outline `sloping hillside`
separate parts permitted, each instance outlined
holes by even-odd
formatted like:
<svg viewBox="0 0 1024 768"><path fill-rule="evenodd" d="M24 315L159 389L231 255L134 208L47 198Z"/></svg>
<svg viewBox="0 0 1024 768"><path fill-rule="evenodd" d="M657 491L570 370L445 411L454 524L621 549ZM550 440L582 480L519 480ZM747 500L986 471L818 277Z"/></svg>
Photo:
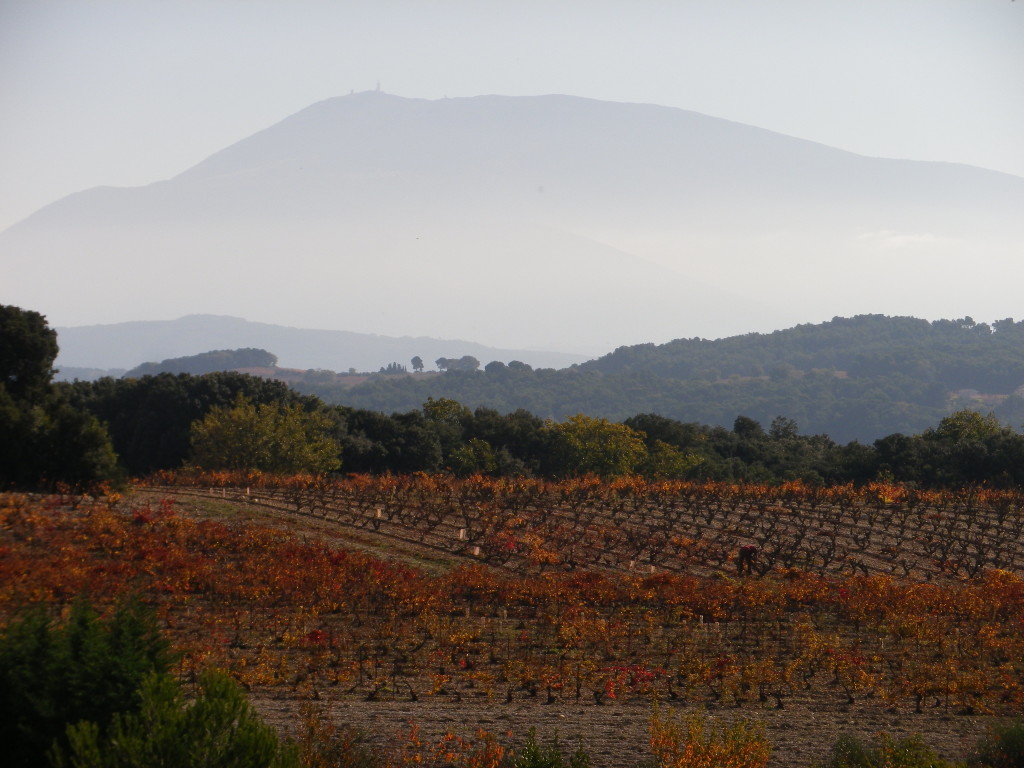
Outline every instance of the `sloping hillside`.
<svg viewBox="0 0 1024 768"><path fill-rule="evenodd" d="M751 334L719 340L683 339L666 344L623 347L604 357L564 371L516 369L496 365L476 374L450 373L424 381L397 379L369 382L347 391L307 388L328 401L389 412L417 408L429 397L450 397L470 407L485 406L508 412L522 407L540 416L563 419L578 413L621 420L640 413L655 413L685 422L730 426L740 414L767 424L779 415L795 421L803 433L826 433L839 442L869 441L897 432L916 434L955 410L966 407L995 412L1004 422L1016 426L1024 419L1024 399L1016 392L1024 383L1024 323L1005 320L989 326L968 320L930 322L913 318L872 315L799 326L770 334Z"/></svg>
<svg viewBox="0 0 1024 768"><path fill-rule="evenodd" d="M987 392L1009 393L1024 384L1024 323L1006 319L990 325L969 318L931 322L915 318L870 315L836 319L819 324L808 324L767 334L756 333L716 340L680 339L661 345L639 345L620 348L609 354L581 365L581 369L602 373L641 373L679 379L741 376L788 375L787 366L805 374L821 368L857 379L902 374L939 382L950 390L972 388Z"/></svg>

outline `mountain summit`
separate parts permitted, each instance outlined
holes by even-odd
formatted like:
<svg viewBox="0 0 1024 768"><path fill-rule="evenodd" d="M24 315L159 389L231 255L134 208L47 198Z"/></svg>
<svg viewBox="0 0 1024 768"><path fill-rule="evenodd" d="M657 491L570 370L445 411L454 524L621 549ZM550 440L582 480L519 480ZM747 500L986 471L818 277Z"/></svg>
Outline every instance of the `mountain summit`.
<svg viewBox="0 0 1024 768"><path fill-rule="evenodd" d="M0 235L1 301L41 311L55 324L70 325L175 317L188 313L231 314L268 322L383 334L470 338L492 345L601 353L623 344L767 330L810 319L867 312L945 316L1005 317L1014 311L1024 237L1024 179L966 166L868 158L780 134L679 109L560 96L459 98L428 101L370 91L322 101L223 150L172 179L137 188L94 188L54 202Z"/></svg>

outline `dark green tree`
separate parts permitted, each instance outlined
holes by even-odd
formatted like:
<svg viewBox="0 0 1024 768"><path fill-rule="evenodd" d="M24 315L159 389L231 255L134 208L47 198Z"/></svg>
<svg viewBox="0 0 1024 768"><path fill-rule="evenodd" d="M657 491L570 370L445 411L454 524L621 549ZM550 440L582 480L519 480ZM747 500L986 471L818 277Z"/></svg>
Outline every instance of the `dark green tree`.
<svg viewBox="0 0 1024 768"><path fill-rule="evenodd" d="M477 408L465 425L463 434L466 440L481 439L494 449L498 473L505 475L532 475L555 470L554 437L546 427L544 420L523 409L504 415L491 408Z"/></svg>
<svg viewBox="0 0 1024 768"><path fill-rule="evenodd" d="M500 375L508 371L508 367L504 362L495 360L488 363L484 366L484 371L490 375Z"/></svg>
<svg viewBox="0 0 1024 768"><path fill-rule="evenodd" d="M465 443L458 446L447 458L447 462L451 470L455 475L463 477L475 474L494 474L499 466L498 459L492 447L485 441L478 438L471 438Z"/></svg>
<svg viewBox="0 0 1024 768"><path fill-rule="evenodd" d="M435 399L431 397L423 405L422 410L425 422L436 435L441 449L443 466L454 469L453 455L464 447L464 426L471 418L470 410L455 400L444 398ZM456 462L460 465L465 465L465 454Z"/></svg>
<svg viewBox="0 0 1024 768"><path fill-rule="evenodd" d="M480 364L478 359L469 355L464 355L456 361L448 360L448 369L451 370L465 371L470 372L479 370Z"/></svg>
<svg viewBox="0 0 1024 768"><path fill-rule="evenodd" d="M0 305L0 383L13 400L34 403L42 401L49 394L51 382L54 372L53 363L58 353L57 334L48 325L44 316L36 312L7 305Z"/></svg>
<svg viewBox="0 0 1024 768"><path fill-rule="evenodd" d="M757 441L762 440L765 436L763 428L759 422L749 417L740 415L734 420L733 427L733 431L740 439L748 441Z"/></svg>
<svg viewBox="0 0 1024 768"><path fill-rule="evenodd" d="M992 768L1019 768L1024 765L1024 721L1016 719L1010 722L993 724L990 728L988 734L979 742L970 764Z"/></svg>
<svg viewBox="0 0 1024 768"><path fill-rule="evenodd" d="M9 624L0 635L0 742L4 748L4 764L16 768L46 765L46 754L55 744L66 746L65 731L69 724L89 719L104 734L117 713L137 711L141 704L139 688L150 673L167 674L173 659L167 642L161 635L152 612L134 599L122 603L105 619L88 602L81 600L75 603L66 622L59 624L42 608L33 609Z"/></svg>
<svg viewBox="0 0 1024 768"><path fill-rule="evenodd" d="M403 473L420 471L431 472L441 468L442 454L440 442L436 431L419 410L389 415L370 410L340 408L339 412L345 428L336 435L342 447L342 461L346 471L379 473L388 472Z"/></svg>
<svg viewBox="0 0 1024 768"><path fill-rule="evenodd" d="M11 486L28 489L52 487L56 482L82 487L117 478L117 465L109 437L97 419L70 403L51 381L54 372L52 365L58 351L55 332L50 330L42 314L0 304L0 488Z"/></svg>
<svg viewBox="0 0 1024 768"><path fill-rule="evenodd" d="M264 723L237 685L224 673L206 669L200 676L198 695L187 703L179 685L167 675L151 675L141 685L140 706L132 711L116 714L108 730L89 720L74 724L68 730L68 747L56 751L55 768L149 768L156 766L183 768L301 768L298 751L293 745L282 743L274 729Z"/></svg>
<svg viewBox="0 0 1024 768"><path fill-rule="evenodd" d="M653 446L648 449L646 456L638 467L638 472L649 479L658 480L683 479L689 477L694 470L704 461L703 457L694 453L684 452L674 445L656 439Z"/></svg>
<svg viewBox="0 0 1024 768"><path fill-rule="evenodd" d="M625 419L623 424L645 434L645 440L649 449L654 447L655 441L661 441L681 449L696 449L706 442L708 428L696 423L685 423L661 415L650 413L644 413Z"/></svg>
<svg viewBox="0 0 1024 768"><path fill-rule="evenodd" d="M219 372L198 376L167 373L135 379L104 378L97 381L58 385L75 406L91 412L106 425L122 466L131 476L140 476L156 470L179 468L189 455L191 425L205 416L212 408L231 406L240 394L254 404L301 405L307 411L324 407L317 398L298 395L283 382L234 372Z"/></svg>
<svg viewBox="0 0 1024 768"><path fill-rule="evenodd" d="M72 406L58 394L51 399L45 409L35 411L36 422L34 463L36 471L47 487L53 482L61 482L74 488L85 489L100 481L121 481L122 474L108 432L93 415Z"/></svg>

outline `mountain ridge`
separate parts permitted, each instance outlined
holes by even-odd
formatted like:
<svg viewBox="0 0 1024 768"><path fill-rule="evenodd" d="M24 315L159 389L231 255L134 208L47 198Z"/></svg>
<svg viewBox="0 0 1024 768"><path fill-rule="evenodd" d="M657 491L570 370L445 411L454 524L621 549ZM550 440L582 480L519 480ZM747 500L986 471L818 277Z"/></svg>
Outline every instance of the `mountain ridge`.
<svg viewBox="0 0 1024 768"><path fill-rule="evenodd" d="M66 195L48 204L11 226L8 231L29 223L49 209L85 195L109 195L121 192L156 188L181 179L204 176L207 169L256 142L262 137L294 122L298 123L316 111L366 96L376 99L387 99L416 104L430 105L442 102L458 102L488 100L506 101L563 99L582 103L632 107L652 110L666 114L681 114L693 119L705 120L717 126L729 125L741 130L769 136L805 147L816 147L828 155L852 159L911 164L921 167L944 167L967 170L989 175L993 178L1004 177L1010 185L1024 181L1024 177L1006 172L963 163L940 161L923 161L901 158L866 155L835 147L813 140L798 138L781 132L710 115L696 111L641 102L606 102L595 99L559 94L513 97L493 94L473 97L454 97L433 101L425 99L409 98L373 91L366 91L345 96L330 97L317 102L204 158L182 171L167 178L136 186L98 185Z"/></svg>
<svg viewBox="0 0 1024 768"><path fill-rule="evenodd" d="M0 300L44 312L58 326L121 322L124 318L216 313L299 327L342 327L363 333L479 339L489 346L512 349L551 347L599 349L692 336L717 338L839 315L906 314L929 318L1014 312L1024 236L1024 178L964 165L867 157L760 128L670 107L616 103L558 95L421 100L367 93L325 99L221 150L169 179L136 188L99 188L65 197L0 234L0 262L11 277L0 289Z"/></svg>
<svg viewBox="0 0 1024 768"><path fill-rule="evenodd" d="M430 366L437 357L458 357L468 354L482 358L481 362L518 359L536 367L564 367L590 359L586 355L539 350L504 350L469 341L436 339L425 337L394 337L323 329L306 329L255 322L231 316L195 314L168 321L141 321L73 327L56 327L60 351L55 363L58 368L129 369L145 363L199 354L214 349L263 348L277 356L283 368L374 371L393 362L407 364L415 354Z"/></svg>

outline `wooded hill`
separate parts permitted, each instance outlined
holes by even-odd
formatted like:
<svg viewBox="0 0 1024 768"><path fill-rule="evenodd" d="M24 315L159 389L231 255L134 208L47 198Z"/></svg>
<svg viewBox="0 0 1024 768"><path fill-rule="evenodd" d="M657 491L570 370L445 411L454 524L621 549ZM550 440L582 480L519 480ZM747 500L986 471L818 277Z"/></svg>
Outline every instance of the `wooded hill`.
<svg viewBox="0 0 1024 768"><path fill-rule="evenodd" d="M277 364L277 357L265 350L253 348L230 350L217 350L190 356L163 360L161 363L151 362L144 363L123 374L125 378L138 378L145 375L155 375L161 373L185 373L197 375L222 371L239 370L251 368L274 368Z"/></svg>
<svg viewBox="0 0 1024 768"><path fill-rule="evenodd" d="M561 420L578 413L615 420L651 412L681 421L730 427L740 414L768 424L779 415L795 421L803 434L827 434L838 442L871 441L893 433L916 434L958 409L970 408L993 413L1004 423L1017 428L1024 420L1024 396L1018 391L1024 384L1024 323L1005 318L990 325L969 319L928 321L909 317L862 315L763 334L755 333L715 340L697 338L625 347L587 363L557 371L491 362L478 371L452 371L428 378L380 374L353 388L299 384L295 388L331 403L386 412L407 411L419 407L428 397L453 399L471 408L484 406L508 413L521 408L539 416Z"/></svg>

